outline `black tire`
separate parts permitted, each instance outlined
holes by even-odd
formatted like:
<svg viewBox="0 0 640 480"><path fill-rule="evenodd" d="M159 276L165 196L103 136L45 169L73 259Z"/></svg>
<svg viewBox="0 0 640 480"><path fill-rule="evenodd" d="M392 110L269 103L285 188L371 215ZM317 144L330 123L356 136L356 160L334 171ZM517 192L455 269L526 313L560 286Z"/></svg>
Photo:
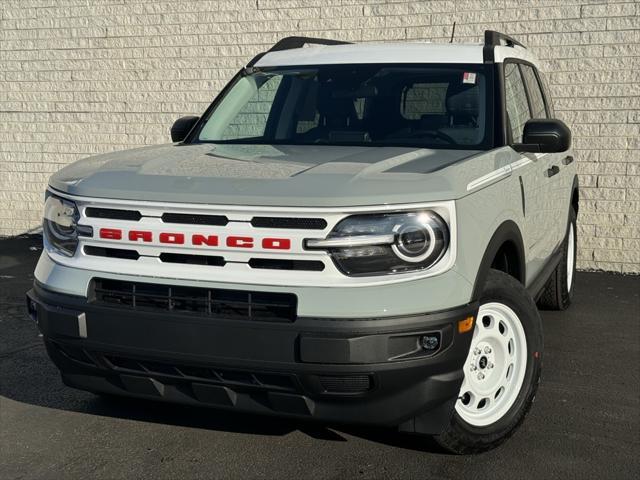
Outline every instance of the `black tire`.
<svg viewBox="0 0 640 480"><path fill-rule="evenodd" d="M515 312L524 330L527 348L527 363L525 368L524 379L514 402L504 415L491 424L480 427L472 425L463 419L455 409L449 424L443 433L434 437L437 443L450 452L458 454L469 454L478 453L495 448L512 435L522 422L530 409L538 387L542 363L543 337L541 319L534 301L519 281L501 271L491 270L488 276L480 302L481 305L496 302L507 306Z"/></svg>
<svg viewBox="0 0 640 480"><path fill-rule="evenodd" d="M576 222L576 214L572 207L570 210L569 220L562 248L562 256L561 260L549 279L538 301L539 308L546 310L555 310L559 311L567 309L571 304L573 296L573 283L575 283L575 270L577 245ZM569 233L571 226L573 229L573 250L571 284L569 284L568 270L567 266L569 261Z"/></svg>

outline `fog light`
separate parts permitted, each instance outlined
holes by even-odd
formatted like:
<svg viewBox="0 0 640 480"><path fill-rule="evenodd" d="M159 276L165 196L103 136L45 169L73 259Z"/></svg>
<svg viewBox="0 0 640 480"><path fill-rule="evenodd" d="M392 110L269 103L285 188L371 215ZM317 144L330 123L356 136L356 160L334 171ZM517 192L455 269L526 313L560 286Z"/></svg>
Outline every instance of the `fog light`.
<svg viewBox="0 0 640 480"><path fill-rule="evenodd" d="M439 340L438 336L432 335L422 335L419 340L422 348L427 351L432 351L436 350L439 346Z"/></svg>

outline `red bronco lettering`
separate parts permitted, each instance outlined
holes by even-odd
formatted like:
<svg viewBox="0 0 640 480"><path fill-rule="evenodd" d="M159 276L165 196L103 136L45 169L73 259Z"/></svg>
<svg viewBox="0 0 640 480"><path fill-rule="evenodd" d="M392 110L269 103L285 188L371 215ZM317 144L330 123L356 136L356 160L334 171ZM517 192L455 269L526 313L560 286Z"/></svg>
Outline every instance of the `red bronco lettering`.
<svg viewBox="0 0 640 480"><path fill-rule="evenodd" d="M189 235L178 232L162 232L157 235L157 242L163 244L185 245L195 246L218 247L221 243L226 246L232 248L251 249L256 247L256 242L254 238L249 236L226 236L222 242L218 235L194 234ZM121 229L109 228L101 228L99 231L99 238L109 240L128 240L133 242L150 243L154 241L154 233L151 231L134 230L126 232ZM291 240L287 238L275 238L269 237L261 239L258 243L262 249L269 250L291 250Z"/></svg>

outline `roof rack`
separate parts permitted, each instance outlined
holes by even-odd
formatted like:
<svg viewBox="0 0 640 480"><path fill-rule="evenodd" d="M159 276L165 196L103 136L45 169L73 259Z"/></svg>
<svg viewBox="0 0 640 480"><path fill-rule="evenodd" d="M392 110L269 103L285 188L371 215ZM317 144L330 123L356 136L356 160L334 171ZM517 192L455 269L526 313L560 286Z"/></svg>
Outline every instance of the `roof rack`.
<svg viewBox="0 0 640 480"><path fill-rule="evenodd" d="M280 40L269 49L269 52L301 48L308 44L323 45L338 45L349 44L353 42L349 42L331 39L316 38L297 36L289 36L291 37L286 37Z"/></svg>
<svg viewBox="0 0 640 480"><path fill-rule="evenodd" d="M494 51L494 47L501 46L515 47L516 46L526 48L523 44L511 37L503 33L491 30L486 30L484 33L483 59L485 63L493 63L495 59Z"/></svg>
<svg viewBox="0 0 640 480"><path fill-rule="evenodd" d="M517 46L524 48L526 48L523 44L511 37L503 33L491 30L486 30L484 33L484 45L487 47L504 46L508 46L512 47Z"/></svg>
<svg viewBox="0 0 640 480"><path fill-rule="evenodd" d="M251 67L261 58L266 54L271 52L302 48L306 45L328 45L326 46L351 44L352 42L343 41L331 39L316 38L299 36L289 36L291 37L286 37L280 40L276 43L268 50L257 55L247 64L247 68Z"/></svg>

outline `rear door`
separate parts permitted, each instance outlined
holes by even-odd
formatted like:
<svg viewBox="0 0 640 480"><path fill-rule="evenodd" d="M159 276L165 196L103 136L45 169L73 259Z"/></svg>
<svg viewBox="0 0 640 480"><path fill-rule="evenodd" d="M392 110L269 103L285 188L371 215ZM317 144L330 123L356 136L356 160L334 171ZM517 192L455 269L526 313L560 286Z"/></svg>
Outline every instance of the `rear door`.
<svg viewBox="0 0 640 480"><path fill-rule="evenodd" d="M523 197L523 210L525 221L524 243L527 250L527 281L535 277L543 266L550 253L556 236L553 218L553 209L550 197L550 180L548 171L551 161L548 155L541 154L523 153L520 158L524 161L519 168L514 171L514 175L518 175ZM507 59L504 63L504 77L505 105L507 117L507 136L510 144L522 143L524 126L529 119L533 118L531 104L522 71L517 60Z"/></svg>

